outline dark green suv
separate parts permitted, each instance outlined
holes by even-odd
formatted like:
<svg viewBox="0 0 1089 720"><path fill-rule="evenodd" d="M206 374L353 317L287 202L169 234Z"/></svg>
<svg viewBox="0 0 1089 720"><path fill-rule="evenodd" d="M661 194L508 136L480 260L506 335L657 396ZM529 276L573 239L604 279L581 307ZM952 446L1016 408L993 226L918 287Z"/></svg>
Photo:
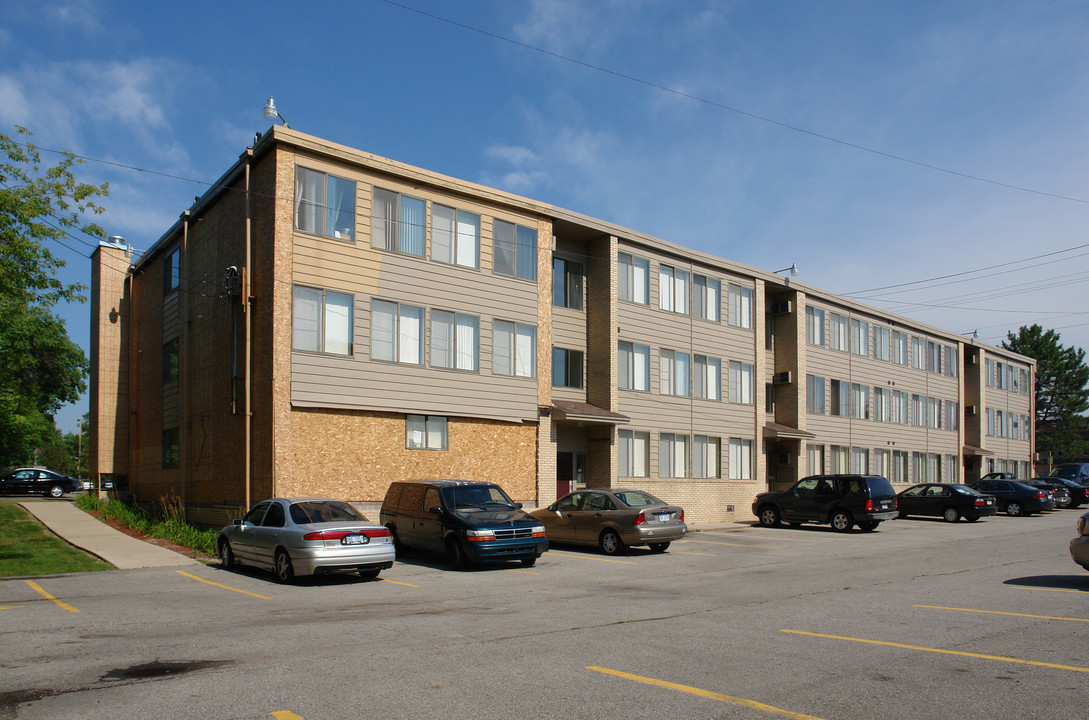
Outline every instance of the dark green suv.
<svg viewBox="0 0 1089 720"><path fill-rule="evenodd" d="M897 503L895 491L887 479L880 476L846 474L810 476L799 481L789 490L763 493L756 496L752 505L752 511L764 527L778 527L783 520L792 526L808 522L831 524L836 531L847 532L855 525L865 531L872 531L883 521L897 517Z"/></svg>

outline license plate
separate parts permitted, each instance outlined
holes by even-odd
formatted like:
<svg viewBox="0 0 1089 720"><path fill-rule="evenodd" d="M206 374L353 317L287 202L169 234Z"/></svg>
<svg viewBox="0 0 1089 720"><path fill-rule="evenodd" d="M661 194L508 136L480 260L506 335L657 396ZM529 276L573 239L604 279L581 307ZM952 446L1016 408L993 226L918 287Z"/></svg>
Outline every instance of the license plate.
<svg viewBox="0 0 1089 720"><path fill-rule="evenodd" d="M341 538L341 543L345 545L357 545L366 544L369 542L369 538L364 535L348 535Z"/></svg>
<svg viewBox="0 0 1089 720"><path fill-rule="evenodd" d="M658 522L668 522L670 519L670 513L661 513L657 515Z"/></svg>

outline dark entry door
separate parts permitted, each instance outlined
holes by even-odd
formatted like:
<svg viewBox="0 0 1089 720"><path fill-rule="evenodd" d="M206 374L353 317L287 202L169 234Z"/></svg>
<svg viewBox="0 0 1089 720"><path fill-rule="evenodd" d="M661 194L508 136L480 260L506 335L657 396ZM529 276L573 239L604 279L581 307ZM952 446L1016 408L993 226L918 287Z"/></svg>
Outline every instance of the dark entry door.
<svg viewBox="0 0 1089 720"><path fill-rule="evenodd" d="M558 452L557 457L557 499L571 492L571 488L573 476L573 454L569 452Z"/></svg>

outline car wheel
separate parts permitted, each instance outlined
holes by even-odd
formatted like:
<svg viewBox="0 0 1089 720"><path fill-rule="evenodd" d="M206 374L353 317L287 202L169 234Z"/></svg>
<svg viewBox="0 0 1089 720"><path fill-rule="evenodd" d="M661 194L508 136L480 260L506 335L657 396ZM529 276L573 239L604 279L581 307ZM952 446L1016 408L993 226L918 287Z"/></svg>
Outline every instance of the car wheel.
<svg viewBox="0 0 1089 720"><path fill-rule="evenodd" d="M777 527L780 525L781 519L779 511L773 506L768 505L761 508L759 518L760 524L766 528Z"/></svg>
<svg viewBox="0 0 1089 720"><path fill-rule="evenodd" d="M878 527L880 521L859 521L858 525L860 529L866 532L870 532L874 530Z"/></svg>
<svg viewBox="0 0 1089 720"><path fill-rule="evenodd" d="M365 568L363 569L359 569L358 572L359 576L364 579L373 579L378 577L380 573L380 568Z"/></svg>
<svg viewBox="0 0 1089 720"><path fill-rule="evenodd" d="M652 551L658 553L664 553L668 548L671 542L666 542L662 543L653 543L649 546Z"/></svg>
<svg viewBox="0 0 1089 720"><path fill-rule="evenodd" d="M599 543L599 547L606 555L616 555L624 550L624 544L617 532L611 529L607 529L600 534Z"/></svg>
<svg viewBox="0 0 1089 720"><path fill-rule="evenodd" d="M532 567L535 565L537 558L525 558L521 559L521 563L523 567Z"/></svg>
<svg viewBox="0 0 1089 720"><path fill-rule="evenodd" d="M956 507L949 507L944 510L943 515L944 520L948 522L955 523L960 518L960 514Z"/></svg>
<svg viewBox="0 0 1089 720"><path fill-rule="evenodd" d="M52 485L49 489L47 494L53 498L61 498L64 494L64 488L59 485Z"/></svg>
<svg viewBox="0 0 1089 720"><path fill-rule="evenodd" d="M1019 502L1011 501L1005 505L1005 513L1009 516L1020 516L1025 514L1023 506Z"/></svg>
<svg viewBox="0 0 1089 720"><path fill-rule="evenodd" d="M465 569L467 564L464 551L459 541L452 538L447 543L447 556L452 569L460 571Z"/></svg>
<svg viewBox="0 0 1089 720"><path fill-rule="evenodd" d="M278 580L283 583L289 583L293 581L294 577L294 572L292 563L290 557L287 552L281 549L276 552L275 559L275 573Z"/></svg>
<svg viewBox="0 0 1089 720"><path fill-rule="evenodd" d="M229 543L226 539L220 538L218 545L218 555L223 569L230 570L234 568L236 563L234 555Z"/></svg>
<svg viewBox="0 0 1089 720"><path fill-rule="evenodd" d="M836 510L831 517L831 524L834 529L839 532L850 532L854 523L853 518L849 512L845 510Z"/></svg>

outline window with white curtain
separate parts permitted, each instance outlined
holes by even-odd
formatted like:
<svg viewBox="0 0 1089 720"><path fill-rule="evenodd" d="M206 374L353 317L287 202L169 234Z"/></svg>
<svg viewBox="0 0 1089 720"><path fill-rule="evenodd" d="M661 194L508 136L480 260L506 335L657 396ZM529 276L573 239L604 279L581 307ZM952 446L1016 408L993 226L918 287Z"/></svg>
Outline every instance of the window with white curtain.
<svg viewBox="0 0 1089 720"><path fill-rule="evenodd" d="M873 355L876 360L890 361L890 332L889 328L880 326L874 326L874 340Z"/></svg>
<svg viewBox="0 0 1089 720"><path fill-rule="evenodd" d="M942 425L942 403L941 399L931 397L927 399L927 426L934 429L941 429Z"/></svg>
<svg viewBox="0 0 1089 720"><path fill-rule="evenodd" d="M907 425L909 423L908 394L902 391L894 390L891 396L891 403L892 411L891 416L894 423Z"/></svg>
<svg viewBox="0 0 1089 720"><path fill-rule="evenodd" d="M693 384L693 396L700 399L721 400L721 359L695 354L694 359Z"/></svg>
<svg viewBox="0 0 1089 720"><path fill-rule="evenodd" d="M955 401L947 401L945 403L945 421L944 425L947 430L955 431L959 430L959 403Z"/></svg>
<svg viewBox="0 0 1089 720"><path fill-rule="evenodd" d="M721 448L721 438L702 435L694 435L693 440L692 465L692 478L717 478L721 476L720 466Z"/></svg>
<svg viewBox="0 0 1089 720"><path fill-rule="evenodd" d="M849 343L848 339L849 331L849 325L847 316L835 313L830 313L830 322L829 347L834 350L847 351Z"/></svg>
<svg viewBox="0 0 1089 720"><path fill-rule="evenodd" d="M296 166L295 196L294 201L295 230L336 238L351 240L354 234L355 220L355 182L318 171Z"/></svg>
<svg viewBox="0 0 1089 720"><path fill-rule="evenodd" d="M696 274L693 278L693 316L700 319L718 322L720 317L721 281Z"/></svg>
<svg viewBox="0 0 1089 720"><path fill-rule="evenodd" d="M918 427L926 427L926 397L918 394L911 394L912 410L912 425Z"/></svg>
<svg viewBox="0 0 1089 720"><path fill-rule="evenodd" d="M850 465L850 448L845 446L832 445L830 448L831 473L848 473Z"/></svg>
<svg viewBox="0 0 1089 720"><path fill-rule="evenodd" d="M807 443L806 449L807 465L807 472L811 474L821 474L824 472L825 458L825 448L824 444Z"/></svg>
<svg viewBox="0 0 1089 720"><path fill-rule="evenodd" d="M479 318L447 311L431 310L431 321L430 363L432 367L474 371L478 370Z"/></svg>
<svg viewBox="0 0 1089 720"><path fill-rule="evenodd" d="M293 349L351 356L353 337L353 295L296 285L293 289L292 327Z"/></svg>
<svg viewBox="0 0 1089 720"><path fill-rule="evenodd" d="M958 377L959 357L958 347L953 346L944 346L944 352L943 371L946 376L951 377Z"/></svg>
<svg viewBox="0 0 1089 720"><path fill-rule="evenodd" d="M618 477L648 477L650 437L649 433L623 429L618 431Z"/></svg>
<svg viewBox="0 0 1089 720"><path fill-rule="evenodd" d="M620 341L618 345L618 385L619 389L650 391L650 350L649 346L624 341Z"/></svg>
<svg viewBox="0 0 1089 720"><path fill-rule="evenodd" d="M689 436L680 434L668 433L659 433L659 478L682 478L689 477L688 457L689 453Z"/></svg>
<svg viewBox="0 0 1089 720"><path fill-rule="evenodd" d="M536 376L536 326L505 321L495 320L493 324L493 374L531 378Z"/></svg>
<svg viewBox="0 0 1089 720"><path fill-rule="evenodd" d="M406 415L406 449L448 450L448 426L447 418L442 416Z"/></svg>
<svg viewBox="0 0 1089 720"><path fill-rule="evenodd" d="M850 405L851 417L859 419L870 419L869 396L869 386L863 385L853 382L850 386Z"/></svg>
<svg viewBox="0 0 1089 720"><path fill-rule="evenodd" d="M536 230L497 219L493 223L493 271L498 274L536 281L537 271L536 251L537 235Z"/></svg>
<svg viewBox="0 0 1089 720"><path fill-rule="evenodd" d="M869 323L856 319L850 319L850 335L849 342L850 352L857 355L869 356Z"/></svg>
<svg viewBox="0 0 1089 720"><path fill-rule="evenodd" d="M426 204L424 200L374 186L372 204L372 247L421 257L425 256Z"/></svg>
<svg viewBox="0 0 1089 720"><path fill-rule="evenodd" d="M812 375L807 375L806 398L806 409L808 413L825 415L826 409L825 378Z"/></svg>
<svg viewBox="0 0 1089 720"><path fill-rule="evenodd" d="M825 312L823 309L810 306L806 306L806 332L807 342L814 345L823 346L825 343Z"/></svg>
<svg viewBox="0 0 1089 720"><path fill-rule="evenodd" d="M850 473L868 475L869 473L869 452L867 448L853 447L850 450Z"/></svg>
<svg viewBox="0 0 1089 720"><path fill-rule="evenodd" d="M663 264L659 267L659 301L660 309L683 314L688 314L689 282L689 273Z"/></svg>
<svg viewBox="0 0 1089 720"><path fill-rule="evenodd" d="M938 374L942 373L942 357L943 359L942 347L939 343L931 341L927 341L927 371Z"/></svg>
<svg viewBox="0 0 1089 720"><path fill-rule="evenodd" d="M952 483L957 483L959 480L959 459L957 455L945 455L945 482Z"/></svg>
<svg viewBox="0 0 1089 720"><path fill-rule="evenodd" d="M618 295L621 300L647 305L649 301L649 261L626 253L618 253Z"/></svg>
<svg viewBox="0 0 1089 720"><path fill-rule="evenodd" d="M909 336L905 333L897 331L892 331L892 359L893 363L906 366L910 364L910 353Z"/></svg>
<svg viewBox="0 0 1089 720"><path fill-rule="evenodd" d="M753 365L746 363L729 361L729 402L733 403L750 405L754 404L754 395L755 391Z"/></svg>
<svg viewBox="0 0 1089 720"><path fill-rule="evenodd" d="M874 387L874 419L879 422L890 422L891 418L891 390L887 388Z"/></svg>
<svg viewBox="0 0 1089 720"><path fill-rule="evenodd" d="M663 349L660 352L660 393L664 395L690 396L690 354Z"/></svg>
<svg viewBox="0 0 1089 720"><path fill-rule="evenodd" d="M480 215L433 203L432 208L432 238L431 259L437 262L473 268L479 268Z"/></svg>
<svg viewBox="0 0 1089 720"><path fill-rule="evenodd" d="M374 299L371 303L371 359L375 360L419 365L423 363L423 332L424 308Z"/></svg>
<svg viewBox="0 0 1089 720"><path fill-rule="evenodd" d="M891 452L886 449L874 449L873 454L873 470L874 474L887 478L891 478Z"/></svg>
<svg viewBox="0 0 1089 720"><path fill-rule="evenodd" d="M753 328L753 289L730 283L728 287L728 325L748 329Z"/></svg>
<svg viewBox="0 0 1089 720"><path fill-rule="evenodd" d="M902 483L909 482L909 457L907 451L894 450L892 453L892 476L885 476L893 482Z"/></svg>
<svg viewBox="0 0 1089 720"><path fill-rule="evenodd" d="M728 474L730 479L753 479L753 440L740 438L729 438L729 445Z"/></svg>
<svg viewBox="0 0 1089 720"><path fill-rule="evenodd" d="M912 349L912 367L921 370L925 370L927 361L926 350L926 342L925 338L919 337L911 337Z"/></svg>

